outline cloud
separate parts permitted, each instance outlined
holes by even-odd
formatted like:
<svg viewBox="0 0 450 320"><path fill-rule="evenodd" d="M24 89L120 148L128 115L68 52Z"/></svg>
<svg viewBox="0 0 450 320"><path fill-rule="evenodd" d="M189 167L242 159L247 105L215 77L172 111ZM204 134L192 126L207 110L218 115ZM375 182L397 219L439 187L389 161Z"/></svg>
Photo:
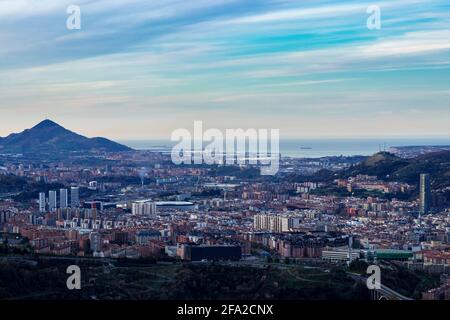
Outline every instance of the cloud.
<svg viewBox="0 0 450 320"><path fill-rule="evenodd" d="M290 20L302 19L306 18L329 17L344 14L359 12L368 7L364 4L337 5L318 7L293 9L278 11L256 15L237 18L223 22L226 24L238 24L261 23Z"/></svg>
<svg viewBox="0 0 450 320"><path fill-rule="evenodd" d="M450 49L450 29L443 30L438 30L422 32L410 32L398 37L394 37L388 40L380 41L360 48L361 53L369 57L398 56L420 54L425 54L434 51L446 50Z"/></svg>
<svg viewBox="0 0 450 320"><path fill-rule="evenodd" d="M29 17L47 15L54 12L59 11L65 12L66 7L72 2L67 0L38 0L40 1L32 0L2 0L0 3L0 18L3 20L10 20L21 19Z"/></svg>

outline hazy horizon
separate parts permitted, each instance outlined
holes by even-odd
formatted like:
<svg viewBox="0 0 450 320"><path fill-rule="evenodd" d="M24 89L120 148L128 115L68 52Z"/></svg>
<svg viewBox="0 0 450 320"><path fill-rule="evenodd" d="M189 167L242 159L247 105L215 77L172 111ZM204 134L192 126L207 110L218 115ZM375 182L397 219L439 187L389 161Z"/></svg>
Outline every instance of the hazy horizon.
<svg viewBox="0 0 450 320"><path fill-rule="evenodd" d="M450 144L450 134L448 135L433 135L411 136L407 135L371 136L322 136L285 137L281 137L279 141L334 141L332 140L341 141L378 141L381 143L391 141L410 141L412 144L415 140L420 145L429 145L434 141L439 145ZM62 123L49 118L46 118L25 128L19 128L11 132L1 135L0 138L4 138L11 134L15 134L20 133L35 126L44 121L50 120L70 131L80 134L89 138L100 137L107 138L122 143L127 142L131 143L170 142L170 134L166 137L159 137L155 136L151 137L146 137L128 138L109 136L93 136L83 133L81 128L69 128ZM193 125L184 127L188 130L193 131ZM237 129L240 127L234 127L230 129ZM210 127L205 127L204 130L206 130Z"/></svg>

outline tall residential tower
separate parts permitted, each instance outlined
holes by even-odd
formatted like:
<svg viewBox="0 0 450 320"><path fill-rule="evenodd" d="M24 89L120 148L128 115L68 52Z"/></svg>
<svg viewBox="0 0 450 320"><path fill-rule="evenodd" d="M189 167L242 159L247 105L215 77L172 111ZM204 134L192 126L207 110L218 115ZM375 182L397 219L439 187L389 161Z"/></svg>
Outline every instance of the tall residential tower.
<svg viewBox="0 0 450 320"><path fill-rule="evenodd" d="M49 211L51 212L55 212L57 208L57 192L55 191L49 191Z"/></svg>
<svg viewBox="0 0 450 320"><path fill-rule="evenodd" d="M79 188L77 187L71 187L71 207L74 208L78 207L80 203L79 200Z"/></svg>
<svg viewBox="0 0 450 320"><path fill-rule="evenodd" d="M67 208L68 206L68 190L66 189L60 189L60 208L63 209Z"/></svg>
<svg viewBox="0 0 450 320"><path fill-rule="evenodd" d="M39 211L42 213L46 211L46 194L44 192L40 192L39 195Z"/></svg>
<svg viewBox="0 0 450 320"><path fill-rule="evenodd" d="M431 192L430 178L429 174L420 174L420 213L423 214L428 214L430 210Z"/></svg>

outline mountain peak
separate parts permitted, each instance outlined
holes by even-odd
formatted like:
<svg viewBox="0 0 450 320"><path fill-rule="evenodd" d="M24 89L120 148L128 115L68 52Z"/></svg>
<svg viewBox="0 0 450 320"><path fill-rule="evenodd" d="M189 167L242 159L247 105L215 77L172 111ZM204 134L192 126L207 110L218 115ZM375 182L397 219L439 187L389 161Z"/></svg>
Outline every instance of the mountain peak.
<svg viewBox="0 0 450 320"><path fill-rule="evenodd" d="M60 125L53 121L49 119L45 119L33 127L33 129L41 129L57 127L61 127Z"/></svg>
<svg viewBox="0 0 450 320"><path fill-rule="evenodd" d="M50 119L45 119L30 129L27 129L20 133L14 133L4 138L0 139L0 151L4 153L37 153L74 152L103 151L109 152L126 151L132 150L129 147L119 144L105 138L88 138L66 129Z"/></svg>

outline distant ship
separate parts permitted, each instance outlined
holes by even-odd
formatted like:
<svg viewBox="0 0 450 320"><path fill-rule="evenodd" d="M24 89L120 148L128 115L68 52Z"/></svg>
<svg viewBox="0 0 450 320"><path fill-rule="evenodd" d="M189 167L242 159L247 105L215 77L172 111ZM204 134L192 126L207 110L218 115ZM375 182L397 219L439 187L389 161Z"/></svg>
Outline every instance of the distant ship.
<svg viewBox="0 0 450 320"><path fill-rule="evenodd" d="M301 146L300 149L303 150L310 150L313 148L311 147L305 146Z"/></svg>

